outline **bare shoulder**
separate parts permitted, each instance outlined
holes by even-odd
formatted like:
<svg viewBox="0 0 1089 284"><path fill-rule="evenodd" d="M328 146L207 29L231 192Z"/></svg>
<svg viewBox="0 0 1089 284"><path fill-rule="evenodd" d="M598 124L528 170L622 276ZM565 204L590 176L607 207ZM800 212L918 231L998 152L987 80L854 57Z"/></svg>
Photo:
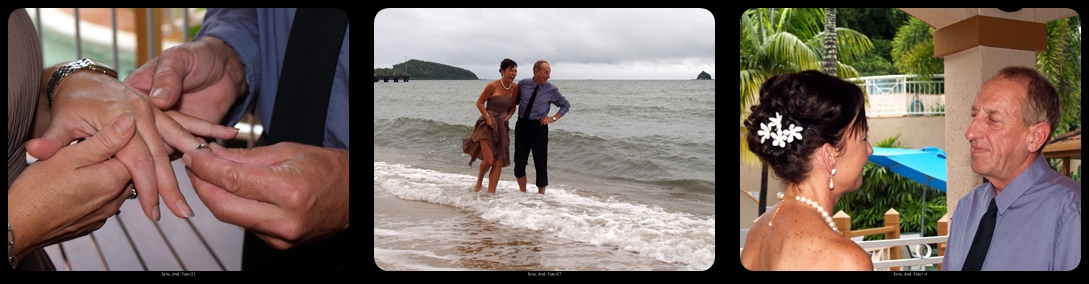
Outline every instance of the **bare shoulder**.
<svg viewBox="0 0 1089 284"><path fill-rule="evenodd" d="M840 270L852 270L873 271L873 266L872 261L869 255L855 242L837 235L829 247L828 256L830 263L838 265L833 269Z"/></svg>
<svg viewBox="0 0 1089 284"><path fill-rule="evenodd" d="M807 235L810 237L803 237L797 236L793 238L794 242L788 242L784 247L784 251L796 253L788 260L789 264L785 270L835 270L840 271L845 270L872 271L872 262L868 254L854 242L830 230L823 224L818 224L824 227L817 230L804 230L799 235L803 236Z"/></svg>

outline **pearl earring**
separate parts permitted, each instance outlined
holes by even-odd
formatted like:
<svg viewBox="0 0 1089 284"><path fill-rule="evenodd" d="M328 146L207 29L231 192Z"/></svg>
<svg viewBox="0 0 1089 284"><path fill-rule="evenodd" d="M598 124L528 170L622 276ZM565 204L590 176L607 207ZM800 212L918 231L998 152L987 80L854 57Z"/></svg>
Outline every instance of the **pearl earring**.
<svg viewBox="0 0 1089 284"><path fill-rule="evenodd" d="M836 173L836 169L834 167L833 170L832 169L830 177L829 186L830 190L835 188L834 187L833 178Z"/></svg>

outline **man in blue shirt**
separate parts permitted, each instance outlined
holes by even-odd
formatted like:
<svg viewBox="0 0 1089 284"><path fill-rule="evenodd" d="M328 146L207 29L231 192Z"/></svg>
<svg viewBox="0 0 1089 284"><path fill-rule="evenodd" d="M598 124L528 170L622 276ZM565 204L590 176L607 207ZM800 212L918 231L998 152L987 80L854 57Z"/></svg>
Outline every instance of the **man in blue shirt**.
<svg viewBox="0 0 1089 284"><path fill-rule="evenodd" d="M519 82L519 113L515 131L515 176L522 192L526 192L526 168L530 152L532 152L537 176L536 183L539 194L544 194L548 183L546 163L547 158L548 124L555 122L566 114L570 106L568 102L555 85L547 82L550 77L551 68L547 61L539 60L533 66L534 77L526 78ZM552 103L560 108L557 114L553 116L548 116L549 108Z"/></svg>
<svg viewBox="0 0 1089 284"><path fill-rule="evenodd" d="M971 169L989 181L977 187L959 200L951 221L947 252L943 260L943 270L1072 270L1081 263L1081 188L1079 184L1051 169L1041 151L1060 118L1059 97L1054 87L1034 69L1022 67L1007 67L981 87L971 111L972 121L965 135L971 145Z"/></svg>
<svg viewBox="0 0 1089 284"><path fill-rule="evenodd" d="M228 149L212 144L209 151L189 151L183 158L195 190L217 219L247 228L242 270L345 269L348 260L349 178L349 26L344 32L330 91L322 147L293 143L282 143L250 149ZM177 120L196 119L235 125L251 105L267 130L275 131L277 125L272 123L281 75L293 22L302 9L208 9L202 29L193 42L169 49L133 72L125 81L129 87L151 97L151 102L159 108L177 110L189 117L173 117Z"/></svg>

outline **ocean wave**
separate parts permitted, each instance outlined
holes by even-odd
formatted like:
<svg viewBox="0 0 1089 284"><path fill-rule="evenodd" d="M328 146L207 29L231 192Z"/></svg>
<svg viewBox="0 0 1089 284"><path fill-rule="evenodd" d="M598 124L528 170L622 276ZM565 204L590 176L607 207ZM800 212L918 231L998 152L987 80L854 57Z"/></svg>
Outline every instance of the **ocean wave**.
<svg viewBox="0 0 1089 284"><path fill-rule="evenodd" d="M447 173L382 162L374 162L374 182L390 194L405 200L423 201L456 207L488 220L509 226L553 233L559 237L599 246L611 247L633 252L666 262L681 264L693 270L706 270L713 264L715 259L715 216L701 216L680 212L669 212L657 206L631 203L608 198L585 197L574 193L579 189L556 185L550 186L548 195L522 194L514 181L500 181L495 195L487 195L473 192L467 188L476 182L474 176Z"/></svg>
<svg viewBox="0 0 1089 284"><path fill-rule="evenodd" d="M624 138L604 137L582 132L558 129L549 131L549 170L565 171L571 173L616 180L635 182L657 187L674 188L696 193L714 194L715 190L715 148L714 141L690 141L658 135ZM461 149L461 140L467 138L473 129L466 125L457 125L429 119L400 117L393 119L374 119L374 146L391 147L442 155L454 159L466 158ZM512 149L516 137L513 129L511 133Z"/></svg>

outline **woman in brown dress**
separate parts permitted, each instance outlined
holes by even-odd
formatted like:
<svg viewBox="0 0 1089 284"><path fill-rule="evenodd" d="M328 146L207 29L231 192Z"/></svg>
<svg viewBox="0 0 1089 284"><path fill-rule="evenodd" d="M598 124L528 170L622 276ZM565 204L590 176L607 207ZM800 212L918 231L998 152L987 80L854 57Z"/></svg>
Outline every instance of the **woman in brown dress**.
<svg viewBox="0 0 1089 284"><path fill-rule="evenodd" d="M474 130L469 138L463 140L463 151L471 156L469 167L477 159L481 159L480 170L474 192L479 191L482 187L483 175L490 170L488 193L494 193L503 167L510 165L509 145L510 145L508 120L514 115L519 90L514 81L517 74L517 65L513 60L504 59L500 66L501 79L488 83L477 101L476 106L482 115L476 122Z"/></svg>

